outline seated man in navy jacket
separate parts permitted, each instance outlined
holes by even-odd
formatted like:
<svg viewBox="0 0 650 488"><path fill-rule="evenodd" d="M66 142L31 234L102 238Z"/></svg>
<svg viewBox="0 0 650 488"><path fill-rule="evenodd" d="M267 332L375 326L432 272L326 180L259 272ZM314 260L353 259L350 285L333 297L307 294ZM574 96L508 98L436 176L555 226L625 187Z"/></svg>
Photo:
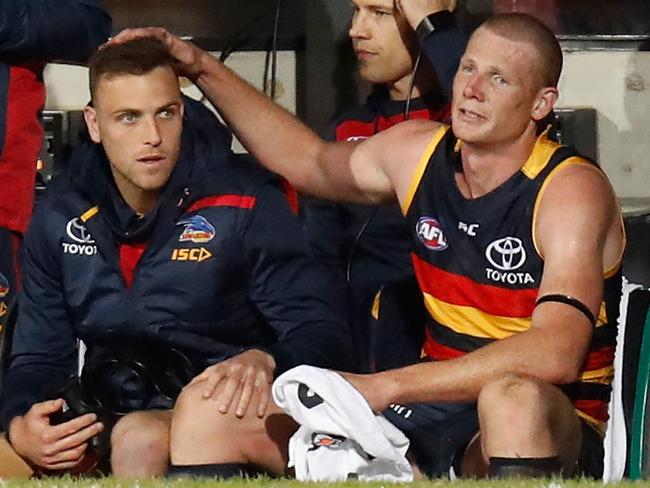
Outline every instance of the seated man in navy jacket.
<svg viewBox="0 0 650 488"><path fill-rule="evenodd" d="M181 387L193 377L194 384L206 382L206 402L214 402L214 415L234 413L237 418L269 416L270 384L276 375L296 365L305 363L334 368L348 368L349 349L322 272L310 257L298 223L275 176L256 167L234 162L229 148L230 136L205 107L182 97L170 54L161 42L147 39L101 49L90 62L91 105L84 110L90 140L73 155L68 173L54 183L38 207L25 241L24 282L9 371L3 384L1 416L14 450L32 465L51 472L73 468L83 461L90 441L107 427L91 412L57 424L53 417L64 407L59 386L78 370L77 349L81 339L87 347L81 383L95 403L122 415L111 434L113 474L123 476L162 476L175 463L178 449L201 449L174 432L174 425L194 413L174 407ZM253 438L258 449L280 449L271 432L289 432L292 426L276 426L271 416L266 421L267 431ZM241 463L214 468L218 476L246 472ZM213 441L227 450L231 440L223 437Z"/></svg>

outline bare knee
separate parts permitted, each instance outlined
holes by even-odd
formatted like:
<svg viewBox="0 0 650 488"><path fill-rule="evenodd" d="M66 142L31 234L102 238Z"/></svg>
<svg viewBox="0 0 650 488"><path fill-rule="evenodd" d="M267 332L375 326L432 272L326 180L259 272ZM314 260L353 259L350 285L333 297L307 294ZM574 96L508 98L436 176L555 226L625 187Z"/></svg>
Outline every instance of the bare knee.
<svg viewBox="0 0 650 488"><path fill-rule="evenodd" d="M524 375L509 374L484 386L479 395L478 402L478 409L482 431L484 422L503 424L503 428L527 428L547 421L549 413L548 402L546 398L544 385L538 380Z"/></svg>
<svg viewBox="0 0 650 488"><path fill-rule="evenodd" d="M575 458L580 445L580 425L570 401L559 388L532 377L523 375L509 374L486 385L479 394L478 408L483 456L486 460L490 457L542 457L559 456L568 462Z"/></svg>
<svg viewBox="0 0 650 488"><path fill-rule="evenodd" d="M295 429L295 424L288 416L279 413L279 409L274 404L263 418L257 417L253 408L242 418L236 417L233 408L226 414L219 413L215 400L202 398L203 386L199 384L186 387L178 398L174 409L171 428L171 462L179 465L225 463L252 463L278 474L283 474L286 458L286 446L290 435Z"/></svg>
<svg viewBox="0 0 650 488"><path fill-rule="evenodd" d="M234 413L223 414L219 412L216 401L211 398L203 398L203 387L201 383L184 388L176 402L173 413L171 431L171 458L173 464L243 463L247 462L242 444L246 431L250 429L249 423L235 417Z"/></svg>
<svg viewBox="0 0 650 488"><path fill-rule="evenodd" d="M111 458L112 471L115 476L126 477L158 477L166 474L169 461L169 429L171 416L169 411L147 411L145 412L135 412L127 415L119 420L112 431L111 438L112 453Z"/></svg>
<svg viewBox="0 0 650 488"><path fill-rule="evenodd" d="M211 398L203 398L203 385L199 384L188 386L183 389L176 401L172 416L172 438L176 439L183 432L191 432L199 435L203 432L208 433L214 438L214 442L227 442L228 437L235 434L241 427L241 423L237 423L234 413L222 414L218 411L217 402Z"/></svg>

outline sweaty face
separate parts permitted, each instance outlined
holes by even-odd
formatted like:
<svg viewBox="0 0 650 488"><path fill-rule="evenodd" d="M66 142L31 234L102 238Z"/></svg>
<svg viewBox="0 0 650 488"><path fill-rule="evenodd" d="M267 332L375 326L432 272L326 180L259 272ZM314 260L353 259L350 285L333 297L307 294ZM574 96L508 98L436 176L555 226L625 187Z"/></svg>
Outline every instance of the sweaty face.
<svg viewBox="0 0 650 488"><path fill-rule="evenodd" d="M355 53L358 59L362 77L369 82L377 84L393 84L403 80L407 80L413 67L413 59L408 47L415 45L413 34L405 19L394 9L393 0L352 0L353 13L351 27L349 33Z"/></svg>
<svg viewBox="0 0 650 488"><path fill-rule="evenodd" d="M532 128L534 130L536 120L541 120L546 113L545 109L539 110L540 83L535 77L535 64L538 58L537 50L529 43L510 40L495 33L486 28L479 28L473 35L461 60L453 85L452 124L455 135L466 142L480 144L502 143L516 139Z"/></svg>
<svg viewBox="0 0 650 488"><path fill-rule="evenodd" d="M144 75L119 75L101 78L97 86L94 99L94 109L87 109L86 119L91 137L94 142L101 143L105 149L116 184L126 202L130 204L148 196L156 197L169 178L179 156L183 108L180 96L178 79L170 67L159 67Z"/></svg>

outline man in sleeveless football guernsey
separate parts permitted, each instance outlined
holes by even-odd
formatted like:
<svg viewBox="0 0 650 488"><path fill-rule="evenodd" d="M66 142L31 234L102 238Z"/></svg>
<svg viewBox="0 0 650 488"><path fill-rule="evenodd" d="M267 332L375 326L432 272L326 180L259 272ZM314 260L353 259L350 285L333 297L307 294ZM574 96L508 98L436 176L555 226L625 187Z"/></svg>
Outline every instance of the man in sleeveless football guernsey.
<svg viewBox="0 0 650 488"><path fill-rule="evenodd" d="M168 470L183 473L231 476L247 472L246 460L234 449L227 466L209 466L213 449L230 455L232 446L246 444L251 452L278 453L276 437L291 433L293 424L276 420L269 405L271 382L276 375L301 363L349 369L351 352L323 268L314 261L278 178L256 165L236 163L230 149L231 135L204 105L181 96L173 59L161 41L145 38L128 44L104 47L89 61L92 104L84 112L90 138L75 151L66 174L57 179L38 206L26 239L24 294L21 298L9 370L3 378L1 418L14 450L38 470L53 473L80 466L92 438L110 426L107 410L118 416L110 438L112 473L118 476L140 477L164 475ZM62 386L77 370L78 339L87 346L82 380L86 409L64 423L54 417L63 408ZM189 408L181 390L201 392L200 408ZM209 430L214 417L224 417L231 430ZM198 428L211 438L206 446L191 431ZM254 416L258 430L241 429Z"/></svg>
<svg viewBox="0 0 650 488"><path fill-rule="evenodd" d="M336 275L341 291L345 296L352 341L363 373L417 362L422 344L421 325L422 319L419 292L413 283L415 278L410 256L413 248L409 231L398 204L378 206L340 204L316 199L305 199L301 209L306 234L317 258L323 261ZM410 0L402 5L403 11L397 8L393 0L353 0L351 25L348 33L357 58L361 77L373 86L373 90L365 103L349 110L337 118L324 138L333 141L358 141L369 137L407 119L429 119L445 122L449 120L452 79L466 43L466 35L456 24L454 17L447 9L453 10L455 1ZM432 21L438 23L439 29L424 28ZM381 300L376 299L381 289Z"/></svg>
<svg viewBox="0 0 650 488"><path fill-rule="evenodd" d="M431 121L407 121L361 142L332 143L324 141L283 109L258 93L226 67L197 48L159 29L134 30L117 37L116 43L138 36L154 35L165 41L184 71L216 105L249 151L264 165L288 178L299 191L334 200L373 204L398 199L414 236L413 260L429 318L424 361L414 365L370 375L345 375L376 411L383 412L410 437L412 459L426 475L442 475L451 467L462 476L601 475L603 460L602 437L607 416L621 276L620 267L625 241L620 211L611 185L599 167L547 139L541 124L556 103L563 54L555 37L540 21L523 13L491 17L472 34L453 83L452 129Z"/></svg>

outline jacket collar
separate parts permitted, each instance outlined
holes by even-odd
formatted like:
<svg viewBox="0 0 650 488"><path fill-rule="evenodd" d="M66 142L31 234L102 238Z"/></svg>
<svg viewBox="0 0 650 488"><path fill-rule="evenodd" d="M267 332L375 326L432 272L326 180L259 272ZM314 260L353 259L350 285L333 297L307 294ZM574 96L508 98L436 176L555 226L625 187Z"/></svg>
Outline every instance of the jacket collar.
<svg viewBox="0 0 650 488"><path fill-rule="evenodd" d="M231 134L205 106L184 96L185 111L179 159L160 195L157 206L142 219L138 219L132 209L125 203L116 187L104 149L101 145L93 143L86 132L81 144L73 153L68 166L68 178L73 189L82 194L85 200L92 205L97 205L114 233L122 240L147 240L162 215L173 220L175 215L179 214L204 192L205 173L230 158L232 154L230 150Z"/></svg>

